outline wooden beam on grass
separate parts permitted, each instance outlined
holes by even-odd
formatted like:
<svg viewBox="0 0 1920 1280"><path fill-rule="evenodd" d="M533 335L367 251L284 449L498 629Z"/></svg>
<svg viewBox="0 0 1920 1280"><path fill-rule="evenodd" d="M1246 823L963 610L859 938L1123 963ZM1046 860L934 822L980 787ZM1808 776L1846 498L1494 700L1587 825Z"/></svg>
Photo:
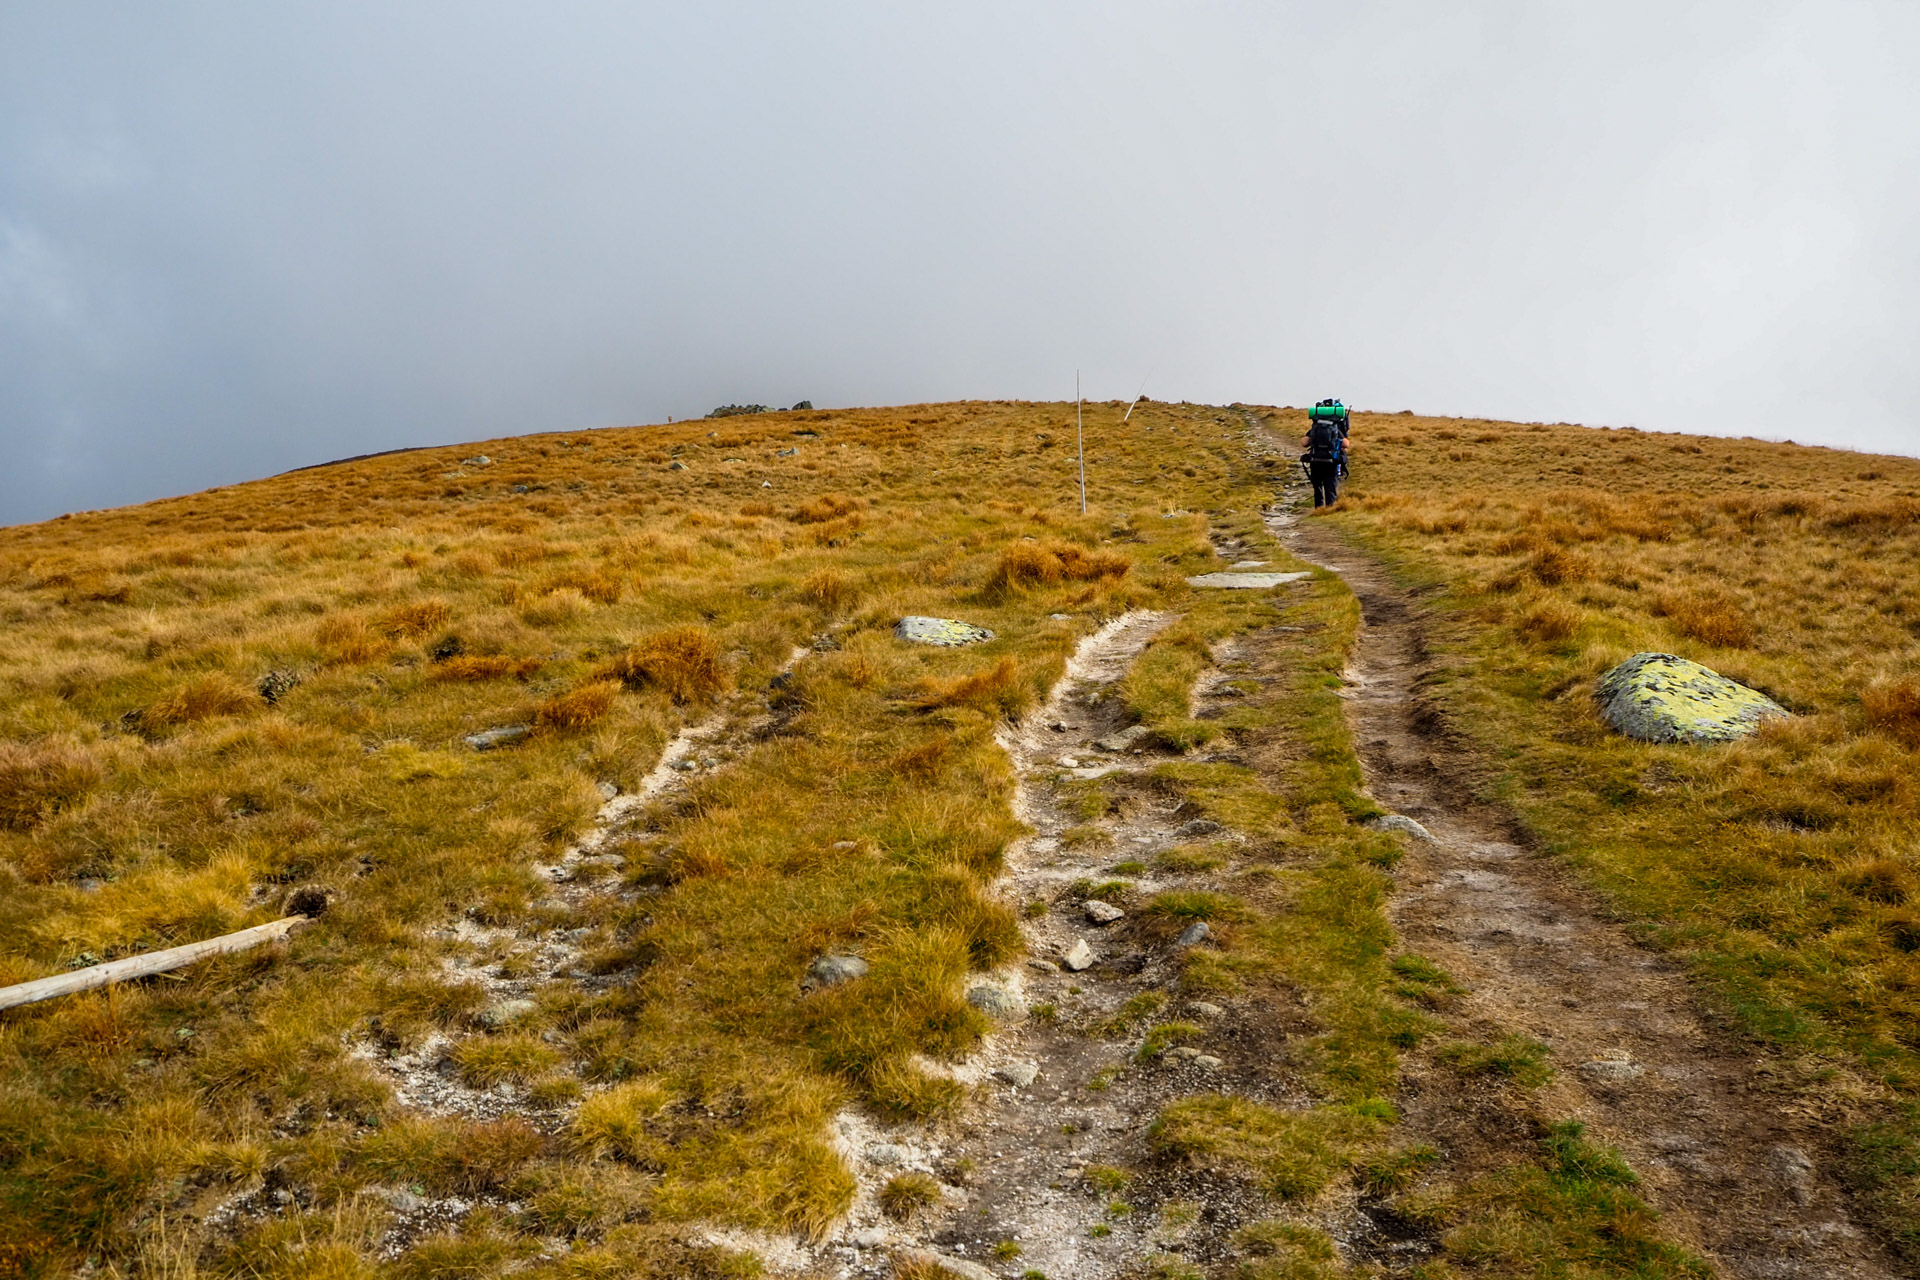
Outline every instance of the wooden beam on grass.
<svg viewBox="0 0 1920 1280"><path fill-rule="evenodd" d="M297 928L312 923L311 916L293 915L215 938L150 953L110 961L58 975L0 988L0 1010L6 1009L179 968L211 956L244 951L281 938Z"/></svg>

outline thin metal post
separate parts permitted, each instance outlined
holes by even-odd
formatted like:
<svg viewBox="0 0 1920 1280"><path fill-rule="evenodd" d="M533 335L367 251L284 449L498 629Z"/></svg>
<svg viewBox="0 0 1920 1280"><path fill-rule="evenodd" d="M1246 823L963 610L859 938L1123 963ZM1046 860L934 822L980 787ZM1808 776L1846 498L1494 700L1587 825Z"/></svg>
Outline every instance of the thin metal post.
<svg viewBox="0 0 1920 1280"><path fill-rule="evenodd" d="M1079 460L1079 474L1081 509L1082 514L1086 514L1087 510L1083 416L1081 394L1080 371L1076 369L1076 429Z"/></svg>

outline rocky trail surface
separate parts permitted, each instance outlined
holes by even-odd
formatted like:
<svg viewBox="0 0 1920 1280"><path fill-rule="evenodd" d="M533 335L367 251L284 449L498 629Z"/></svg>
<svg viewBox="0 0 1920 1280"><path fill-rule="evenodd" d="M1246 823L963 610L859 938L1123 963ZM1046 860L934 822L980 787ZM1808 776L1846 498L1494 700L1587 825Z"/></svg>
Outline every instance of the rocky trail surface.
<svg viewBox="0 0 1920 1280"><path fill-rule="evenodd" d="M1019 777L1014 804L1032 832L1010 848L1000 890L1009 901L1025 905L1030 958L1019 968L975 985L968 998L1000 1021L1000 1030L954 1075L977 1086L975 1103L951 1127L883 1126L854 1111L841 1116L838 1142L861 1187L845 1224L806 1259L838 1276L882 1276L916 1254L960 1276L1018 1275L1030 1268L1053 1278L1131 1275L1146 1258L1166 1249L1199 1263L1224 1255L1234 1230L1263 1215L1260 1197L1241 1183L1156 1162L1148 1140L1151 1124L1167 1101L1187 1094L1223 1091L1286 1107L1311 1102L1297 1080L1273 1065L1306 1023L1301 1009L1184 1000L1176 993L1180 950L1210 944L1209 929L1154 918L1136 908L1153 894L1202 882L1202 877L1169 870L1156 856L1178 848L1230 848L1238 839L1152 778L1155 766L1180 757L1150 745L1141 729L1130 729L1113 686L1173 615L1137 611L1114 620L1083 642L1045 706L1002 737ZM904 1222L885 1213L887 1184L916 1174L939 1184L939 1204ZM1224 645L1194 692L1195 713L1202 716L1237 692L1223 686L1242 664ZM1121 803L1090 819L1077 805L1078 786L1097 778ZM1150 1024L1176 1020L1192 1024L1191 1044L1160 1046L1145 1041ZM1149 1171L1129 1182L1120 1170Z"/></svg>
<svg viewBox="0 0 1920 1280"><path fill-rule="evenodd" d="M1393 918L1406 949L1431 958L1468 989L1457 1012L1488 1040L1515 1033L1546 1044L1556 1076L1535 1098L1539 1118L1578 1118L1628 1158L1671 1234L1709 1259L1721 1275L1753 1278L1880 1277L1907 1273L1850 1218L1845 1195L1828 1166L1827 1145L1811 1118L1794 1114L1766 1078L1768 1062L1753 1046L1713 1024L1696 1002L1681 966L1633 940L1558 863L1534 854L1509 813L1473 800L1470 770L1419 690L1430 669L1422 607L1377 561L1348 542L1331 523L1297 516L1302 495L1293 487L1265 516L1270 529L1295 555L1337 573L1360 600L1363 622L1348 675L1348 719L1372 796L1425 829L1398 868ZM1469 1172L1532 1138L1521 1115L1416 1067L1402 1100L1407 1134L1440 1147L1452 1167Z"/></svg>

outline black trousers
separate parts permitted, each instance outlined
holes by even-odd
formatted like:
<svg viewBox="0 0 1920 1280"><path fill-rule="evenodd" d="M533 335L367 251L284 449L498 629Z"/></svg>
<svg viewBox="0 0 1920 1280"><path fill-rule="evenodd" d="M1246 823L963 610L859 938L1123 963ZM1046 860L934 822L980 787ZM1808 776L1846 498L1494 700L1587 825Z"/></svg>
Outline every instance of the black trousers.
<svg viewBox="0 0 1920 1280"><path fill-rule="evenodd" d="M1338 463L1333 461L1323 462L1308 462L1308 469L1314 492L1314 507L1333 504L1337 499L1338 477Z"/></svg>

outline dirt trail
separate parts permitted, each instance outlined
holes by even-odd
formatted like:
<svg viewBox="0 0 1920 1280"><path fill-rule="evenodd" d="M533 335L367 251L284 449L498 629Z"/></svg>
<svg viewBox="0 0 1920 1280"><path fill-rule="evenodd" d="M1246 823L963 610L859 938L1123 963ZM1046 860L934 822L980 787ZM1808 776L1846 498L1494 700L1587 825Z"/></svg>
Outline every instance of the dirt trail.
<svg viewBox="0 0 1920 1280"><path fill-rule="evenodd" d="M999 892L1013 904L1048 900L1046 913L1025 920L1031 960L982 984L1013 1001L1009 1014L976 1055L957 1069L925 1064L981 1087L961 1118L948 1127L884 1126L855 1111L841 1116L837 1141L861 1188L843 1225L805 1259L839 1276L884 1276L898 1259L926 1249L959 1276L1011 1275L1032 1267L1050 1276L1092 1280L1129 1273L1156 1250L1172 1247L1194 1262L1222 1256L1233 1230L1263 1213L1257 1194L1225 1179L1164 1168L1148 1150L1148 1128L1169 1099L1216 1089L1287 1107L1312 1103L1299 1081L1274 1066L1286 1037L1305 1027L1303 1010L1183 1001L1176 996L1180 930L1134 909L1152 893L1200 882L1154 861L1169 848L1238 840L1149 776L1156 765L1177 758L1123 732L1128 720L1112 688L1173 615L1142 612L1118 618L1084 641L1045 706L1001 739L1018 772L1014 809L1033 831L1010 847ZM890 1178L914 1171L941 1182L942 1204L913 1223L891 1221L881 1210L878 1194ZM1097 925L1073 882L1119 879L1131 888L1110 894L1124 914ZM1147 1025L1173 1018L1199 1024L1193 1044L1141 1056ZM1197 715L1238 693L1222 686L1239 663L1225 648L1194 693ZM1091 817L1076 808L1077 788L1098 777L1120 806ZM1101 1185L1101 1167L1155 1167L1150 1180ZM1062 963L1079 941L1092 952L1089 967L1076 971ZM775 1265L802 1261L779 1258L759 1239L752 1242ZM1153 1012L1115 1020L1129 1001Z"/></svg>
<svg viewBox="0 0 1920 1280"><path fill-rule="evenodd" d="M1417 820L1434 838L1410 840L1393 916L1407 948L1436 961L1470 989L1461 1010L1476 1030L1492 1036L1516 1031L1549 1045L1556 1078L1537 1099L1541 1115L1579 1118L1626 1154L1673 1234L1709 1258L1724 1275L1755 1278L1882 1277L1906 1272L1851 1221L1844 1195L1824 1163L1823 1136L1769 1087L1753 1049L1703 1018L1680 966L1632 940L1559 864L1533 854L1508 813L1472 801L1466 771L1415 692L1428 666L1420 607L1377 563L1324 522L1294 517L1301 494L1293 487L1267 515L1268 526L1296 555L1338 573L1360 600L1364 620L1349 673L1349 720L1371 793L1382 805ZM1454 1156L1527 1135L1512 1133L1515 1119L1448 1088L1423 1089L1416 1075L1404 1099L1407 1126Z"/></svg>

